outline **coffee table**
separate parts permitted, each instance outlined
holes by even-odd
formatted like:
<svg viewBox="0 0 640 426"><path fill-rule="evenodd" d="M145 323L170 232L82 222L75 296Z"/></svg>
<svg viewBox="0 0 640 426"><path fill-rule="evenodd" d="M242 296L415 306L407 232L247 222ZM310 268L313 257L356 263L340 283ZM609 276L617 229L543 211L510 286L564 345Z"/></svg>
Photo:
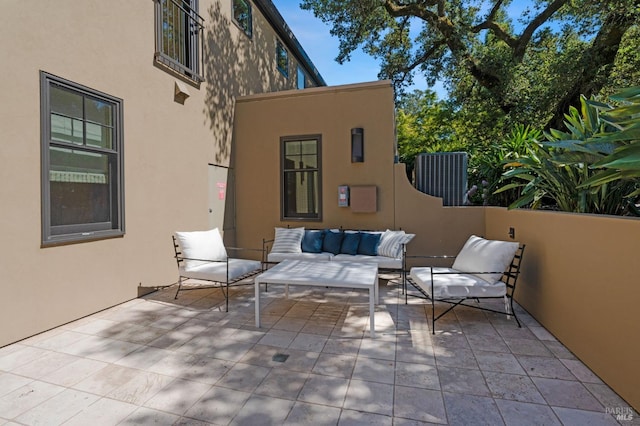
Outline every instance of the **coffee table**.
<svg viewBox="0 0 640 426"><path fill-rule="evenodd" d="M265 272L255 277L255 309L256 327L260 327L260 284L286 284L285 293L288 298L288 285L303 286L314 286L369 289L370 336L375 339L374 314L374 305L378 303L378 263L370 262L316 261L294 260L284 260Z"/></svg>

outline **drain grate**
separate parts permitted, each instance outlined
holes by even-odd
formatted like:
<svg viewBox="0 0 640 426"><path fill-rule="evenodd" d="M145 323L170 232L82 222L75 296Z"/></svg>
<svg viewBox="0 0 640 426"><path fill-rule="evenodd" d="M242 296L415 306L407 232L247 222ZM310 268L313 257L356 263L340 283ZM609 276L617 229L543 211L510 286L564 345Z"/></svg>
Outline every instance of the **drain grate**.
<svg viewBox="0 0 640 426"><path fill-rule="evenodd" d="M272 360L276 362L284 362L288 359L289 355L287 354L278 353L274 355L273 354Z"/></svg>

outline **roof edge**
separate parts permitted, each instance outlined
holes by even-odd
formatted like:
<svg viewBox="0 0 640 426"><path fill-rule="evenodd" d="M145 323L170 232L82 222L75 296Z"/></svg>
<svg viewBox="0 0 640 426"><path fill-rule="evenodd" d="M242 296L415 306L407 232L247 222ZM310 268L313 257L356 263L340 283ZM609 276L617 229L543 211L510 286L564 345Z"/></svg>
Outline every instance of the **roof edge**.
<svg viewBox="0 0 640 426"><path fill-rule="evenodd" d="M255 4L260 10L265 17L273 26L278 35L300 61L302 66L307 72L312 80L319 86L327 86L327 84L290 28L271 0L253 0Z"/></svg>

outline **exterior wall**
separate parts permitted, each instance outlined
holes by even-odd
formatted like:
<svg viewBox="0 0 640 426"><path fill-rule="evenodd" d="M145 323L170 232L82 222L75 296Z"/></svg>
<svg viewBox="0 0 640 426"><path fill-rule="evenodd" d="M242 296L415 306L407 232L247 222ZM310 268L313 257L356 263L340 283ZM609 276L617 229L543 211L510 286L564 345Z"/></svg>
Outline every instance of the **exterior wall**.
<svg viewBox="0 0 640 426"><path fill-rule="evenodd" d="M516 293L516 300L549 331L604 381L637 410L640 406L640 370L638 366L638 354L640 350L640 315L636 304L640 297L637 256L640 251L640 219L524 210L509 211L499 208L488 208L486 225L488 237L505 239L509 227L515 227L515 239L527 244L523 260L521 277Z"/></svg>
<svg viewBox="0 0 640 426"><path fill-rule="evenodd" d="M394 115L393 92L390 82L381 82L284 92L243 97L237 100L234 136L234 160L236 176L238 245L245 247L261 247L263 238L273 238L274 226L304 226L309 228L338 227L364 229L378 229L395 228L393 172L394 150ZM309 135L322 134L322 222L295 221L281 222L280 217L280 138L284 136ZM338 185L377 185L377 213L353 213L349 207L338 207ZM351 163L351 128L364 127L364 163Z"/></svg>
<svg viewBox="0 0 640 426"><path fill-rule="evenodd" d="M238 246L259 248L263 238L272 239L275 226L304 226L309 228L342 227L346 229L402 229L417 235L409 246L409 253L432 254L456 254L471 233L484 235L484 208L443 208L441 199L429 196L416 190L407 179L404 164L394 164L395 146L395 127L393 91L390 81L378 82L249 96L237 99L234 138L234 156L237 185L237 212ZM297 221L280 221L280 138L284 136L307 135L322 134L322 162L323 218L321 222ZM377 189L377 213L353 213L350 208L338 207L338 185L375 185ZM364 128L364 163L351 163L350 150L350 128Z"/></svg>
<svg viewBox="0 0 640 426"><path fill-rule="evenodd" d="M0 249L0 285L3 296L0 305L0 347L133 298L146 288L173 283L178 278L169 235L176 230L206 229L211 222L223 227L223 214L216 209L209 218L210 164L219 165L223 169L230 164L230 145L235 95L297 87L294 68L288 81L275 69L275 33L257 9L253 7L254 35L250 41L231 20L231 0L200 0L200 13L205 19L205 82L198 87L186 83L153 62L155 40L154 1L92 1L63 0L48 2L33 0L10 0L3 2L3 23L0 27L0 56L4 58L0 88L4 102L0 103L0 170L1 230L5 242ZM124 121L124 184L126 233L124 237L41 249L40 126L39 70L123 99ZM190 96L183 104L174 101L175 82L185 83ZM291 67L295 67L295 60L290 56Z"/></svg>

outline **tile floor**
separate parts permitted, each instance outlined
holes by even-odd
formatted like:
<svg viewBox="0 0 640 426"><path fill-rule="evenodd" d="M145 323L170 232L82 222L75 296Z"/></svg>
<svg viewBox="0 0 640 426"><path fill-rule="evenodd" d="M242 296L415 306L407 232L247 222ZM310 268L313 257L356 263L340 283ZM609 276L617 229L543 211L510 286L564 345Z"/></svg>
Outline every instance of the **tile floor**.
<svg viewBox="0 0 640 426"><path fill-rule="evenodd" d="M412 298L407 305L394 281L381 280L380 303L376 309L376 340L369 338L367 292L341 289L307 288L293 289L287 301L282 287L272 286L263 298L262 329L254 328L253 286L236 288L232 293L229 314L219 310L223 301L219 289L185 291L176 302L170 287L0 349L0 425L125 425L129 424L194 425L365 425L479 424L496 425L640 425L640 418L630 407L531 317L518 308L522 329L502 316L458 308L436 323L436 335L431 334L426 316L430 304ZM632 419L616 421L615 413Z"/></svg>

